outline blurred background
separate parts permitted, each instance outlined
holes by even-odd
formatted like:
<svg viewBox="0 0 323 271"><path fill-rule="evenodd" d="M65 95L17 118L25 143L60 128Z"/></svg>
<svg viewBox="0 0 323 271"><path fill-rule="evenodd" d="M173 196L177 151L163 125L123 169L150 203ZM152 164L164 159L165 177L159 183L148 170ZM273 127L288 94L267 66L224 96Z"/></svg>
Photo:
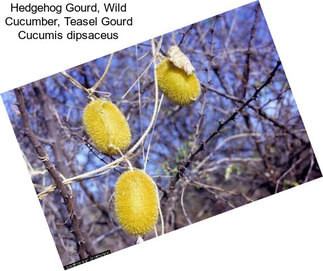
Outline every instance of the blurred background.
<svg viewBox="0 0 323 271"><path fill-rule="evenodd" d="M196 23L154 39L156 45L162 39L160 54L165 55L171 45L177 44L192 62L201 84L201 95L198 101L189 106L181 107L173 104L159 94L162 100L154 127L131 161L135 167L143 169L154 179L159 189L165 232L169 232L253 201L293 187L322 176L286 77L260 7L258 3L253 3L209 19ZM22 90L32 129L58 171L67 178L102 167L118 157L108 157L95 149L85 132L82 123L82 112L89 100L85 92L73 84L63 74L58 74L24 86ZM117 105L127 118L133 135L132 146L140 138L150 122L154 106L154 80L151 41L147 41L114 53L108 73L96 91L95 95L108 98ZM79 211L82 230L96 253L109 249L113 252L137 243L136 238L128 235L120 228L114 210L114 185L119 175L127 169L127 164L121 163L118 167L101 176L76 182L71 185L76 207ZM56 190L40 201L54 240L64 265L80 260L78 241L72 231L71 221L61 194ZM1 94L37 193L54 182L27 137L14 91ZM65 71L88 89L100 79L111 56L106 56ZM261 86L260 94L240 112L233 120L226 123L219 132L210 138L222 123L233 115ZM156 227L158 236L162 232L160 218ZM145 236L145 240L155 237L157 233L153 231Z"/></svg>

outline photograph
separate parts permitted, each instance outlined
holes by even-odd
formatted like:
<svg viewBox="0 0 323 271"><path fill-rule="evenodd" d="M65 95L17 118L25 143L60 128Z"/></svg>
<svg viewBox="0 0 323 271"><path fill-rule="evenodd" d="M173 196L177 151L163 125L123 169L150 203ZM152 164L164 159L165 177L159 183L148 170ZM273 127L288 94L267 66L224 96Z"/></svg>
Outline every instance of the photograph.
<svg viewBox="0 0 323 271"><path fill-rule="evenodd" d="M1 96L31 178L24 180L34 187L60 258L65 269L75 266L77 262L87 261L138 244L274 194L293 188L322 176L321 172L288 81L259 2L251 3L140 43L25 85L2 93Z"/></svg>

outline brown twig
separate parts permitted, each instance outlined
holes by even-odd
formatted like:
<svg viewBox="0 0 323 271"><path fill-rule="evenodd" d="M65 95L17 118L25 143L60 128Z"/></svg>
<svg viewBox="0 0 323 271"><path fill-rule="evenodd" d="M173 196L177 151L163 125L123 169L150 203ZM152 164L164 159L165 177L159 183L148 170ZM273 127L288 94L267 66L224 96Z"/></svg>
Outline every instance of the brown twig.
<svg viewBox="0 0 323 271"><path fill-rule="evenodd" d="M21 88L15 89L15 93L22 119L26 134L28 138L32 144L39 157L39 159L43 162L45 167L48 171L53 179L63 199L70 217L72 224L72 230L75 236L78 248L78 253L81 259L86 258L89 251L88 245L85 241L84 235L80 227L80 216L77 208L75 205L74 199L71 193L68 189L63 183L63 178L61 174L57 171L55 167L49 159L48 155L32 130L31 126L30 126L28 113L25 106L24 99Z"/></svg>

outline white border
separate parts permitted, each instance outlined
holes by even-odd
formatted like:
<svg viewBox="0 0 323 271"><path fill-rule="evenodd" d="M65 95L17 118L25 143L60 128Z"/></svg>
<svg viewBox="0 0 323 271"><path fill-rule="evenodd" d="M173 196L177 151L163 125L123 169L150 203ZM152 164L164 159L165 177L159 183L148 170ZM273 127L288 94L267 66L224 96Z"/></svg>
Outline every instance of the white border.
<svg viewBox="0 0 323 271"><path fill-rule="evenodd" d="M323 189L322 178L301 186L256 202L190 226L134 247L128 248L75 268L77 270L240 270L322 270L323 264L321 259L323 238L322 231L323 227L322 212L323 200L322 193ZM16 42L10 33L1 28L1 51L0 90L6 90L36 80L72 66L82 63L166 32L244 4L250 1L186 1L183 7L181 1L132 1L133 14L138 20L134 30L124 32L124 38L114 43L96 43L81 45L77 48L66 43L64 50L58 45L48 43L45 48L37 43L32 45ZM2 102L0 108L1 135L0 142L0 160L1 170L0 203L1 212L0 235L1 258L0 265L2 270L62 270L61 263L41 209L30 182L28 173ZM319 162L323 163L322 94L322 37L321 33L322 19L320 1L262 0L261 4L304 122ZM9 1L0 1L0 18L4 17L4 9Z"/></svg>

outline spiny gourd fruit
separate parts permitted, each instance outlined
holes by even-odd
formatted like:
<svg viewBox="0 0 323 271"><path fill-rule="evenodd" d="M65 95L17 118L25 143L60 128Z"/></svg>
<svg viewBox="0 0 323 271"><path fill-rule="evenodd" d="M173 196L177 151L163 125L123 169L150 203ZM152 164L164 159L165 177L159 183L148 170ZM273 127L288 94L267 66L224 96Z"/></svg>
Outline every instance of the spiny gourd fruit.
<svg viewBox="0 0 323 271"><path fill-rule="evenodd" d="M158 85L160 89L165 95L169 100L176 104L181 105L187 105L191 104L197 100L200 95L200 85L199 81L194 72L194 68L187 57L180 50L177 46L172 46L168 52L168 57L162 60L158 65L156 69L157 79Z"/></svg>
<svg viewBox="0 0 323 271"><path fill-rule="evenodd" d="M83 123L86 131L92 140L94 144L98 150L109 155L114 155L118 154L128 148L131 142L131 134L130 129L128 123L126 119L118 107L111 102L106 99L102 98L97 98L85 106L83 113Z"/></svg>
<svg viewBox="0 0 323 271"><path fill-rule="evenodd" d="M127 233L131 235L141 236L151 231L156 223L158 218L158 201L154 183L150 176L140 170L136 169L127 171L120 176L115 187L115 209L120 224Z"/></svg>

